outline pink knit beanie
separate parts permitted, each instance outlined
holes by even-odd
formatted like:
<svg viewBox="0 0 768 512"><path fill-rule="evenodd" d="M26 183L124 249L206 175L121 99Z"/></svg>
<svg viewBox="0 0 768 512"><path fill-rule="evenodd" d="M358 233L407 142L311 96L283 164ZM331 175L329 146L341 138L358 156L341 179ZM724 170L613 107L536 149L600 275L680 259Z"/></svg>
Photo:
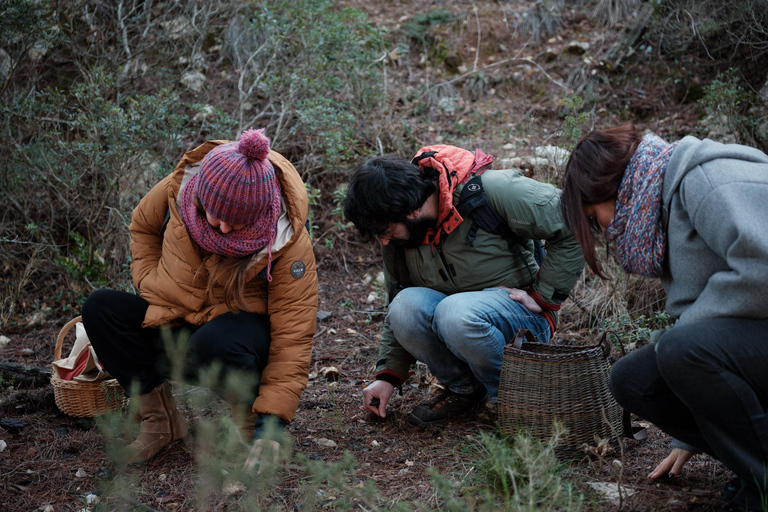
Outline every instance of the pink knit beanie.
<svg viewBox="0 0 768 512"><path fill-rule="evenodd" d="M243 132L238 142L217 146L205 156L202 162L197 191L200 202L205 211L214 217L230 224L244 224L249 225L259 222L268 222L272 220L266 215L280 192L279 184L273 167L267 158L269 150L269 141L262 130L251 130Z"/></svg>
<svg viewBox="0 0 768 512"><path fill-rule="evenodd" d="M182 190L179 201L181 217L194 241L204 249L210 252L229 257L237 257L255 253L266 247L271 261L271 249L276 233L281 201L281 187L272 165L267 158L269 151L269 141L262 130L251 129L242 133L239 141L218 146L211 150L202 160L201 169ZM245 224L242 229L223 234L207 222L206 217L197 210L195 197L205 212L215 218L232 225Z"/></svg>

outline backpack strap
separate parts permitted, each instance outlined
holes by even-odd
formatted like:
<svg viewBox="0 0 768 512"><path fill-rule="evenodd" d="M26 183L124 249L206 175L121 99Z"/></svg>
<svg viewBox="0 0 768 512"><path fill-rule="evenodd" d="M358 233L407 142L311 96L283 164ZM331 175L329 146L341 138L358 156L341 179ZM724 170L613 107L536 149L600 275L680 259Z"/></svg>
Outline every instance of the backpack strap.
<svg viewBox="0 0 768 512"><path fill-rule="evenodd" d="M525 247L528 240L514 233L504 218L492 207L488 204L486 195L483 188L482 179L479 175L470 179L464 186L460 194L459 203L456 208L462 217L471 219L472 224L465 243L472 248L479 228L487 232L499 235L507 241L511 251L525 263L531 278L531 282L535 281L535 276L522 253L521 247ZM545 251L541 242L534 239L534 257L539 267L544 258Z"/></svg>

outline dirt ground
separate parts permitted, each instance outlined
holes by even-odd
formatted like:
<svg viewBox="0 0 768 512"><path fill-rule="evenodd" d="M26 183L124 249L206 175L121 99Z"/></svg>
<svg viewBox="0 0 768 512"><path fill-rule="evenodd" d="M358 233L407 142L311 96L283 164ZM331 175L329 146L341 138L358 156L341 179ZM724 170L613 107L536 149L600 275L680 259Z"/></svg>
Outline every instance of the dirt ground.
<svg viewBox="0 0 768 512"><path fill-rule="evenodd" d="M361 481L373 479L382 497L393 504L405 500L439 506L428 472L429 468L466 475L474 470L465 457L465 448L480 430L493 431L498 416L490 405L475 415L461 418L442 427L426 429L410 425L405 418L411 409L430 395L430 389L424 378L413 378L393 400L386 419L381 419L361 410L361 387L372 378L382 314L381 302L366 303L375 286L364 282L363 275L377 275L379 264L375 256L361 260L347 259L348 274L343 270L321 273L320 310L332 314L317 324L311 379L289 431L295 439L294 449L311 459L339 463L347 451L358 460L356 475ZM92 421L68 417L57 410L50 387L34 390L4 390L0 404L0 420L17 419L25 425L18 429L0 429L0 438L9 445L0 455L0 509L8 512L42 510L49 504L56 511L82 510L87 494L97 494L109 483L114 469L105 456L105 440ZM719 488L730 478L720 463L701 455L689 462L683 476L673 481L653 482L644 476L667 454L668 440L652 426L645 441L625 440L624 455L615 449L601 461L585 456L569 463L564 478L585 496L586 511L618 511L620 503L594 490L590 483L621 483L629 495L621 510L717 511ZM175 444L137 471L139 493L135 510L194 510L196 471L195 457L184 444ZM45 368L51 357L53 341L63 321L47 328L14 336L12 353L7 349L2 359ZM284 480L277 492L290 511L300 495L301 468L287 469ZM193 432L200 417L227 410L221 401L202 408L182 408ZM332 385L317 372L332 365L340 371L340 381ZM322 447L314 440L324 438L336 442L335 448ZM212 509L229 510L224 504L218 504ZM81 470L85 477L75 476Z"/></svg>
<svg viewBox="0 0 768 512"><path fill-rule="evenodd" d="M358 243L350 233L334 231L332 218L319 215L319 233L335 233L334 249L319 238L315 248L319 264L320 310L329 315L317 323L310 382L289 431L295 439L294 450L313 460L340 462L348 451L358 460L356 479L374 481L384 499L394 504L409 499L439 509L437 496L427 470L468 475L473 471L462 449L481 430L493 430L497 420L493 406L439 428L425 429L412 426L404 419L410 410L432 393L424 378L412 379L392 401L386 420L361 410L361 388L372 379L384 309L381 292L374 283L382 263L376 246ZM563 96L563 81L580 69L588 76L602 77L605 71L584 58L603 54L616 40L616 31L604 31L580 12L567 13L559 33L540 46L523 47L517 31L526 2L348 1L348 5L365 10L377 24L394 31L416 13L444 7L460 14L459 28L438 27L434 36L447 55L460 56L459 70L448 71L445 64L421 65L416 49L406 62L390 63L388 80L406 96L427 85L448 82L459 91L454 108L417 116L406 104L394 106L423 143L443 142L482 148L498 157L531 156L535 146L549 142L568 110L557 98ZM39 510L66 511L83 510L87 494L97 494L111 481L113 469L105 456L105 440L92 421L71 418L57 411L50 388L16 389L0 379L0 439L8 445L0 454L0 510L11 512ZM601 460L585 456L568 464L564 476L584 496L586 511L717 511L719 489L731 477L721 464L705 456L697 456L687 464L684 474L675 480L651 481L644 476L668 453L668 439L652 426L645 441L625 440L623 453L616 449ZM662 63L636 59L606 80L589 82L603 102L592 113L602 125L627 120L672 138L695 132L698 115L697 106L687 102L685 92L664 79L668 71ZM134 510L193 511L198 468L194 456L183 444L176 444L137 471L139 489ZM61 291L44 283L32 283L24 321L53 304L43 325L32 330L17 328L4 333L12 340L0 353L0 361L49 368L56 334L78 306L51 302ZM301 468L288 467L282 484L272 493L292 511L303 486ZM201 417L218 414L223 408L221 402L202 408L182 407L193 430ZM628 496L621 502L596 491L590 483L620 483ZM474 67L483 68L487 79L473 90L464 79L453 80ZM493 65L515 57L541 62L546 76L531 65ZM566 51L572 41L590 42L590 54L584 57ZM319 374L323 367L337 367L341 377L333 386ZM572 338L585 334L577 325L570 325L565 314L561 330ZM696 66L696 55L690 55L688 66L698 70L700 81L711 65ZM433 88L418 101L441 103L440 94ZM332 439L336 447L320 447L316 439ZM224 501L210 505L216 510L228 510ZM478 38L476 21L484 28Z"/></svg>

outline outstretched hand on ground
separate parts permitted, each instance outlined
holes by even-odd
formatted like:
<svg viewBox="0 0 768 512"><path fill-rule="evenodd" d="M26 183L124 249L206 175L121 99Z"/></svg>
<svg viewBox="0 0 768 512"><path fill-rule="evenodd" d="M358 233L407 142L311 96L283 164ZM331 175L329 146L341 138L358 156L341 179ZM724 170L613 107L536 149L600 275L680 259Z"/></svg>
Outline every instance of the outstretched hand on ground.
<svg viewBox="0 0 768 512"><path fill-rule="evenodd" d="M648 478L655 479L666 477L674 478L680 475L683 467L694 454L695 453L679 448L673 448L670 453L648 476Z"/></svg>

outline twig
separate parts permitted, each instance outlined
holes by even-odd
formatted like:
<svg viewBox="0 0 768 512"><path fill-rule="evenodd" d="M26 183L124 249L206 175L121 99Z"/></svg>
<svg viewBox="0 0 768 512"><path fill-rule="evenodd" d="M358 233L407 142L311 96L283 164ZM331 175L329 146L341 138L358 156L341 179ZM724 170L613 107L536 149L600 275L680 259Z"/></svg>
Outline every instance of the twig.
<svg viewBox="0 0 768 512"><path fill-rule="evenodd" d="M472 3L473 7L473 11L475 16L477 28L477 38L476 51L474 63L473 68L473 72L477 72L477 69L479 57L481 40L481 27L479 17L478 9L476 4L473 0Z"/></svg>
<svg viewBox="0 0 768 512"><path fill-rule="evenodd" d="M531 59L515 57L501 60L481 67L478 71L513 62L524 63L532 65L536 67L553 83L566 91L571 91L566 85L550 76L538 63ZM476 71L471 71L463 74L448 81L442 82L433 86L428 88L425 92L421 94L419 98L422 98L436 88L448 84L453 84L462 80L476 73Z"/></svg>

